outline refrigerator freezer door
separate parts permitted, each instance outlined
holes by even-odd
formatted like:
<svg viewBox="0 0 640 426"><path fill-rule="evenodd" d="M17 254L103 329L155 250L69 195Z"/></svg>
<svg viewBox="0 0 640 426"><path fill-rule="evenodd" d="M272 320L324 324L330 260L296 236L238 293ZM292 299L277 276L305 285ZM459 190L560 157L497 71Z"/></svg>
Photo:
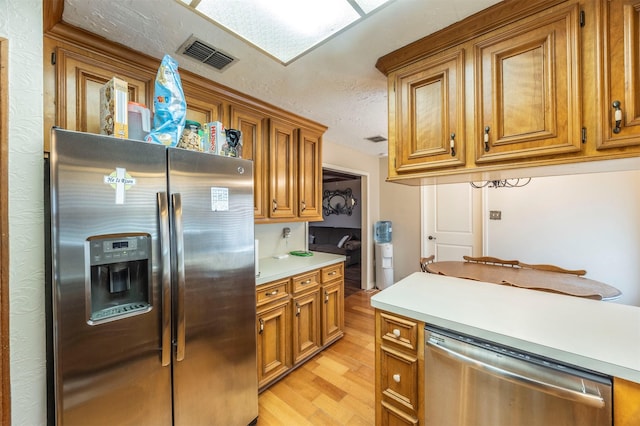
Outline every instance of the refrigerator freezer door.
<svg viewBox="0 0 640 426"><path fill-rule="evenodd" d="M163 146L54 129L50 159L52 266L50 284L52 315L53 377L56 399L57 425L170 425L172 421L171 402L171 367L162 365L161 352L162 296L160 292L160 252L158 242L158 194L166 190L166 150ZM99 313L91 296L97 290L101 291ZM127 260L138 265L138 269L127 267ZM95 280L102 287L92 289ZM128 303L129 296L134 303Z"/></svg>
<svg viewBox="0 0 640 426"><path fill-rule="evenodd" d="M172 215L171 229L183 235L174 235L172 256L174 292L174 350L173 383L174 421L176 425L220 424L229 425L247 425L258 416L258 408L255 324L256 311L255 302L253 192L252 162L245 160L201 154L181 149L169 149L169 187Z"/></svg>

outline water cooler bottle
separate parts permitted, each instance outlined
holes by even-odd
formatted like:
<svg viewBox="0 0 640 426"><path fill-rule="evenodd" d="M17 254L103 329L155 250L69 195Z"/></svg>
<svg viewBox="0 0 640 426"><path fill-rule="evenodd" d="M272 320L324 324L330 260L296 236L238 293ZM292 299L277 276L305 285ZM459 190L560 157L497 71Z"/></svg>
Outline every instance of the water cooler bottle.
<svg viewBox="0 0 640 426"><path fill-rule="evenodd" d="M374 227L375 259L376 271L376 287L381 290L385 289L394 283L393 263L392 226L391 221L377 221Z"/></svg>

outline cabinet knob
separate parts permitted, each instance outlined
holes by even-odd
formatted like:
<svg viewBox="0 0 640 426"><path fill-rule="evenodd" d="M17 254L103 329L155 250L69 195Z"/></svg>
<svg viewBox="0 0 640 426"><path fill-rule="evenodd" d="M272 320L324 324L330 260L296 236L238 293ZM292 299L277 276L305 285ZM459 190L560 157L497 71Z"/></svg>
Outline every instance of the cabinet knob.
<svg viewBox="0 0 640 426"><path fill-rule="evenodd" d="M486 126L484 130L484 151L487 152L490 150L489 142L489 138L490 126Z"/></svg>
<svg viewBox="0 0 640 426"><path fill-rule="evenodd" d="M396 383L400 383L401 378L400 374L395 374L391 377L393 377L393 379Z"/></svg>
<svg viewBox="0 0 640 426"><path fill-rule="evenodd" d="M397 329L393 329L392 334L393 332L393 335L397 338L399 338L401 334L399 329L395 328Z"/></svg>
<svg viewBox="0 0 640 426"><path fill-rule="evenodd" d="M455 143L455 133L451 133L450 144L450 148L451 156L454 157L456 156Z"/></svg>
<svg viewBox="0 0 640 426"><path fill-rule="evenodd" d="M622 113L620 101L617 100L612 103L612 107L614 108L614 114L615 126L613 129L613 133L617 134L621 132Z"/></svg>

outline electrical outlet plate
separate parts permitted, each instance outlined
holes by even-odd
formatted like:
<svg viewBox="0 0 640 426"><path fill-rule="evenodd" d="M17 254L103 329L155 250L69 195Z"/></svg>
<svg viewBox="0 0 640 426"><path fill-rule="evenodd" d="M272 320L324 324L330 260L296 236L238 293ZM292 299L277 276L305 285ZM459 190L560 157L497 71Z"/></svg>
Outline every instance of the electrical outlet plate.
<svg viewBox="0 0 640 426"><path fill-rule="evenodd" d="M489 219L492 220L501 220L501 211L492 210L491 212L490 210L490 215Z"/></svg>

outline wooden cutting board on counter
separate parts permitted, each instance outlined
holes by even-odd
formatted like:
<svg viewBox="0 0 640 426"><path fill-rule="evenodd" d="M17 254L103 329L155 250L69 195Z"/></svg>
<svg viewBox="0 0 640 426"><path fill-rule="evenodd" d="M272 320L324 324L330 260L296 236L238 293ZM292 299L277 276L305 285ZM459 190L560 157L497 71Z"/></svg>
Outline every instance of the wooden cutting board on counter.
<svg viewBox="0 0 640 426"><path fill-rule="evenodd" d="M571 274L525 268L517 266L508 266L458 261L445 261L426 264L427 272L443 275L505 285L510 285L516 287L564 294L598 300L612 300L618 298L621 294L620 290L607 284Z"/></svg>

